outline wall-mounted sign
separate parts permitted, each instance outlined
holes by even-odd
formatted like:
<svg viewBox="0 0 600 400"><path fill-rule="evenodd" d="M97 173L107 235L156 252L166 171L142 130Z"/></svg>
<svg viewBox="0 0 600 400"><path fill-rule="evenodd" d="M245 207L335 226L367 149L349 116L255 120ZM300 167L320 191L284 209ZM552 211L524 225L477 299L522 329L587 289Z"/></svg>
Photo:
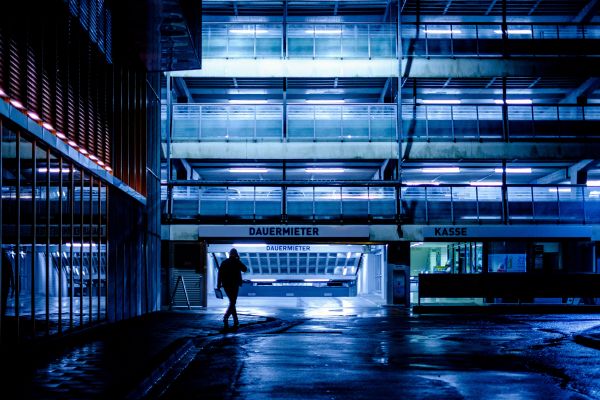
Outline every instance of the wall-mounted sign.
<svg viewBox="0 0 600 400"><path fill-rule="evenodd" d="M198 227L198 233L200 238L229 238L233 239L240 238L362 238L369 239L369 226L365 225L314 225L310 226L304 225L203 225Z"/></svg>
<svg viewBox="0 0 600 400"><path fill-rule="evenodd" d="M265 247L267 252L310 252L311 250L311 246L309 245L266 245Z"/></svg>
<svg viewBox="0 0 600 400"><path fill-rule="evenodd" d="M540 226L515 225L511 226L428 226L422 228L423 239L439 238L448 239L471 238L577 238L592 238L592 228L589 226Z"/></svg>

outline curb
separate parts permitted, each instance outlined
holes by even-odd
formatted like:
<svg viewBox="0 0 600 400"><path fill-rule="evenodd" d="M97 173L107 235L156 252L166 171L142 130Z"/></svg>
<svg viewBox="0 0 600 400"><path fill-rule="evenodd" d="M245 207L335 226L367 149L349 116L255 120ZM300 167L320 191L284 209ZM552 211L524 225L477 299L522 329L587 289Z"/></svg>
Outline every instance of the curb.
<svg viewBox="0 0 600 400"><path fill-rule="evenodd" d="M253 333L274 333L288 328L293 325L285 321L275 319L268 316L265 322L253 322L246 325L242 331L234 332L220 333L216 332L202 337L187 337L178 339L171 345L166 348L162 353L170 353L166 358L150 371L143 380L138 383L135 388L128 392L124 398L128 400L134 400L152 397L152 393L166 383L162 380L166 380L174 379L168 376L171 371L180 363L187 365L196 354L189 354L199 348L203 348L208 343L218 340L222 340L224 336L228 336L231 334L241 335ZM192 357L188 360L184 360L188 355Z"/></svg>
<svg viewBox="0 0 600 400"><path fill-rule="evenodd" d="M144 398L152 389L157 382L178 362L195 346L192 338L177 339L175 342L174 349L169 346L164 350L172 353L151 371L138 385L125 396L125 399L131 400Z"/></svg>

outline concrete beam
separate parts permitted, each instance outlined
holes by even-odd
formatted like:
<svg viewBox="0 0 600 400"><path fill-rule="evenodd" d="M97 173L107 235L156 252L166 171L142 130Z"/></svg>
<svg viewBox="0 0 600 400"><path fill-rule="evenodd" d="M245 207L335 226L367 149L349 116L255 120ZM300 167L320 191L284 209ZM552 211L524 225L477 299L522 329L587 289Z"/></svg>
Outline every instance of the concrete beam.
<svg viewBox="0 0 600 400"><path fill-rule="evenodd" d="M401 237L397 225L369 225L369 242L386 243L400 241L424 241L424 229L431 229L432 225L401 225ZM483 227L476 225L460 225L468 227L471 226L475 227L479 230L483 229L492 232L496 230L503 231L530 229L544 229L545 232L551 232L553 237L560 238L562 230L570 234L575 228L579 228L587 234L591 228L591 240L600 241L600 225L589 225L585 226L577 225L561 225L555 224L545 225L541 228L534 225L513 225L509 226L496 224L492 225L487 224ZM202 226L197 224L175 225L166 225L162 224L161 236L163 240L178 240L197 241L199 236L199 227ZM365 243L366 239L348 238L343 243ZM201 225L205 227L209 227L213 226L221 228L226 227L226 225ZM259 224L253 225L254 226L261 226ZM233 236L232 239L239 239Z"/></svg>
<svg viewBox="0 0 600 400"><path fill-rule="evenodd" d="M591 159L587 159L579 162L572 166L568 170L568 175L570 179L570 184L585 184L587 181L587 172L594 167L598 163Z"/></svg>
<svg viewBox="0 0 600 400"><path fill-rule="evenodd" d="M534 184L552 184L561 182L567 180L568 178L567 168L561 168L551 173L537 179L532 182Z"/></svg>
<svg viewBox="0 0 600 400"><path fill-rule="evenodd" d="M595 164L592 159L586 159L578 162L571 166L567 168L562 168L551 173L547 175L537 179L531 183L540 184L550 184L559 183L568 179L570 179L570 184L585 184L585 181L581 182L578 182L578 177L580 176L580 172L587 172L587 170L591 169Z"/></svg>
<svg viewBox="0 0 600 400"><path fill-rule="evenodd" d="M383 103L385 99L385 96L389 88L391 82L391 78L387 78L384 86L380 94L379 99L379 103Z"/></svg>
<svg viewBox="0 0 600 400"><path fill-rule="evenodd" d="M568 76L595 76L600 66L600 60L587 58L585 63L575 58L512 58L508 59L494 58L487 59L475 58L458 58L454 59L444 58L434 58L430 59L420 58L402 60L402 76L416 78L477 78L500 77L514 77L531 76L540 77L551 75L565 75L565 71L568 71Z"/></svg>
<svg viewBox="0 0 600 400"><path fill-rule="evenodd" d="M559 102L562 104L579 104L582 98L586 100L592 93L600 87L600 78L596 77L592 77L584 81L580 86L573 90L568 94Z"/></svg>
<svg viewBox="0 0 600 400"><path fill-rule="evenodd" d="M572 23L582 23L589 22L594 16L600 5L600 0L589 0L588 2L582 9L578 14L578 15L573 18Z"/></svg>
<svg viewBox="0 0 600 400"><path fill-rule="evenodd" d="M266 60L252 59L205 59L201 70L176 71L171 73L173 77L208 77L268 78L343 77L353 77L360 78L377 77L381 78L398 77L398 59L354 59L350 60L298 59L285 60L273 59ZM588 58L585 63L576 58L512 58L508 59L494 58L474 58L410 58L401 60L402 77L423 78L474 78L564 75L567 70L569 76L595 76L600 68L600 59Z"/></svg>
<svg viewBox="0 0 600 400"><path fill-rule="evenodd" d="M173 71L171 76L185 77L227 77L248 78L321 77L325 78L338 77L354 77L358 78L375 77L390 77L398 75L398 59L358 60L295 59L291 60L270 59L266 60L258 59L205 59L201 70Z"/></svg>
<svg viewBox="0 0 600 400"><path fill-rule="evenodd" d="M184 79L180 77L175 77L173 80L174 86L176 91L182 96L186 97L188 103L194 103L194 100L192 95L186 84Z"/></svg>
<svg viewBox="0 0 600 400"><path fill-rule="evenodd" d="M394 142L300 142L286 143L274 142L270 143L260 142L176 142L171 145L171 158L204 159L273 160L373 160L398 159L398 144ZM404 160L455 160L459 159L480 160L506 159L511 160L577 160L595 158L600 152L600 143L588 143L584 145L577 143L514 143L492 142L488 143L470 142L453 143L449 142L415 142L402 144L402 153Z"/></svg>

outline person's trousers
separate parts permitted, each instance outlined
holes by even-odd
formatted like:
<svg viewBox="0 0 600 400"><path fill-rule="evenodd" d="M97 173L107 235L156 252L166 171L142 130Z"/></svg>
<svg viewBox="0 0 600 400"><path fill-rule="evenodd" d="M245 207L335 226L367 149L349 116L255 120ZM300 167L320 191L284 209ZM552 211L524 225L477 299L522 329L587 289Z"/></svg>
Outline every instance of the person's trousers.
<svg viewBox="0 0 600 400"><path fill-rule="evenodd" d="M238 318L236 308L236 303L239 290L239 286L233 287L224 287L225 292L229 300L229 306L226 311L224 315L224 319L225 323L228 320L229 316L233 316L234 325L238 323Z"/></svg>

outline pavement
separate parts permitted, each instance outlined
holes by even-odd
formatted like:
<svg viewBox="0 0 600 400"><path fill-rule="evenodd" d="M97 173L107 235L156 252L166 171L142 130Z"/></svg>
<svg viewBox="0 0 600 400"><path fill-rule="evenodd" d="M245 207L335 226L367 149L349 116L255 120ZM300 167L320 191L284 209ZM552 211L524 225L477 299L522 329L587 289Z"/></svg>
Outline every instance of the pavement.
<svg viewBox="0 0 600 400"><path fill-rule="evenodd" d="M220 399L229 398L252 399L350 399L385 398L504 399L600 399L600 314L556 315L418 315L399 307L385 307L369 299L318 299L304 298L274 299L243 298L238 301L241 326L236 332L221 332L223 303L211 301L207 310L161 312L96 328L76 335L59 338L40 346L25 346L3 350L0 386L20 388L11 398L62 399Z"/></svg>
<svg viewBox="0 0 600 400"><path fill-rule="evenodd" d="M72 335L53 338L49 341L1 350L2 372L0 379L1 387L10 387L17 383L20 389L12 398L37 399L139 398L192 344L214 336L222 335L222 311L195 310L191 311L159 312L114 324L107 324ZM267 326L280 323L271 318L244 314L240 314L240 331L253 331L259 326Z"/></svg>

